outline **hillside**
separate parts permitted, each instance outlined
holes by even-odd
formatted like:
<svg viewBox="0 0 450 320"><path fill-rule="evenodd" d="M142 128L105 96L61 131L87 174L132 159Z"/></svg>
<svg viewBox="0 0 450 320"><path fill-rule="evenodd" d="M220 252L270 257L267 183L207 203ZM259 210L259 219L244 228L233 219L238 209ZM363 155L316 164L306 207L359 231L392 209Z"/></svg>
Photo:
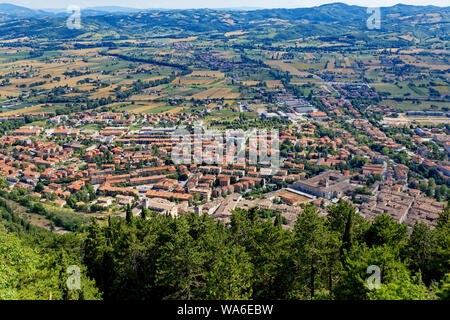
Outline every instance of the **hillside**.
<svg viewBox="0 0 450 320"><path fill-rule="evenodd" d="M213 38L222 37L225 32L244 30L257 34L264 30L268 39L293 39L306 36L336 36L350 33L355 34L368 31L366 27L366 21L369 16L365 7L351 6L339 3L309 8L251 10L253 11L200 9L194 10L155 10L130 13L128 8L91 8L86 10L86 14L82 13L82 30L69 30L65 27L66 15L62 13L57 15L14 6L3 5L4 18L0 28L3 38L12 38L21 36L38 37L44 34L51 38L64 39L62 38L85 37L92 32L105 34L104 38L124 38L138 36L152 37L169 34L182 36L207 33L207 37ZM450 7L419 6L398 5L391 7L381 8L382 15L381 32L398 32L414 30L425 37L438 37L447 38L449 33ZM21 21L11 19L15 17Z"/></svg>

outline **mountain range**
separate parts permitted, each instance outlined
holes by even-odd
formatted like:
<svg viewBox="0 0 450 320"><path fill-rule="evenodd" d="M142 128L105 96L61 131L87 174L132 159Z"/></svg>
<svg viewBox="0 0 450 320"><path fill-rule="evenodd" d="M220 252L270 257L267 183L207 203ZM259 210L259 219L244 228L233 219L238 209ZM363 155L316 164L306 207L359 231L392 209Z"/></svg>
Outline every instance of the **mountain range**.
<svg viewBox="0 0 450 320"><path fill-rule="evenodd" d="M109 39L133 37L137 35L148 37L159 35L169 35L173 37L200 36L204 33L211 37L223 37L224 33L242 30L248 33L259 33L259 37L282 39L293 39L305 36L328 36L352 33L367 29L366 24L370 14L366 7L352 6L341 3L335 3L309 8L281 9L236 8L224 9L195 9L185 10L163 9L149 9L143 10L124 7L94 7L81 10L82 28L78 30L70 30L64 27L68 14L65 10L35 10L8 4L0 4L0 38L16 38L21 36L34 37L45 35L51 38L72 38L94 33L98 35L106 34ZM450 32L450 7L423 6L399 5L381 8L382 31L402 32L406 33L413 32L420 37L448 40Z"/></svg>
<svg viewBox="0 0 450 320"><path fill-rule="evenodd" d="M0 3L0 21L25 18L38 18L46 16L48 17L55 16L65 16L69 15L66 8L45 8L36 10L25 7L7 3ZM94 6L81 9L81 13L86 16L95 16L109 14L116 14L133 13L153 11L168 11L174 9L158 8L141 9L129 7L115 6ZM258 7L243 7L214 9L221 11L246 11L262 9Z"/></svg>

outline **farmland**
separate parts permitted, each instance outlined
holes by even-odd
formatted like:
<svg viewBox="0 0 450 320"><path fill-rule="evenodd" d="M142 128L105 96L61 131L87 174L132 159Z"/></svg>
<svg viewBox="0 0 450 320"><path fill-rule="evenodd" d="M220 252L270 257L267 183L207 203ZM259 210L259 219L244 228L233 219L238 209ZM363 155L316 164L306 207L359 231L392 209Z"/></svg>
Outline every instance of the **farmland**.
<svg viewBox="0 0 450 320"><path fill-rule="evenodd" d="M29 113L40 110L41 105L54 103L53 111L66 105L85 103L88 99L102 106L108 106L115 102L132 102L136 104L121 109L138 113L194 111L211 102L245 103L254 99L267 102L267 94L294 86L303 97L338 96L337 91L328 84L332 82L368 81L368 86L383 99L381 105L397 111L442 109L448 107L449 91L446 55L448 50L424 46L420 48L404 47L381 48L374 51L361 49L357 52L342 50L338 52L329 49L343 44L338 41L322 41L314 37L301 37L286 43L287 47L274 41L277 51L255 48L242 50L236 48L234 42L229 44L228 39L248 39L251 33L240 30L225 32L225 40L217 40L212 47L211 40L195 35L177 38L164 37L145 42L135 39L116 41L114 48L94 44L97 40L86 35L83 40L65 41L64 45L36 54L26 37L19 40L6 40L2 43L0 53L0 74L4 80L0 87L0 101L4 101L2 111L4 116L20 113ZM396 38L411 42L410 33ZM280 80L280 74L288 74L288 81ZM284 19L275 19L276 23L283 24ZM79 48L81 42L90 48ZM287 49L301 46L302 50ZM207 55L202 52L205 48L209 50ZM372 34L374 41L380 36Z"/></svg>
<svg viewBox="0 0 450 320"><path fill-rule="evenodd" d="M382 8L381 21L362 6L332 3L310 8L244 9L138 9L111 6L80 9L81 23L72 29L68 12L37 10L0 3L0 299L23 300L191 300L426 300L449 299L450 112L450 7L397 5ZM372 289L366 279L370 268L380 269L379 288ZM71 290L68 280L80 275L81 288ZM79 266L79 274L69 275L68 269Z"/></svg>

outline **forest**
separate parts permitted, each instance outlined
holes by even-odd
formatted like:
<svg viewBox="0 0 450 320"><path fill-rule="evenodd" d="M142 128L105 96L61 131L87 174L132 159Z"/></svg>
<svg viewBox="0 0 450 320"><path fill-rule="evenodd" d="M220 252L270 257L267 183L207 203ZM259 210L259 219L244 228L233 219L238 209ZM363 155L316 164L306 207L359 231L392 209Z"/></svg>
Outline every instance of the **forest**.
<svg viewBox="0 0 450 320"><path fill-rule="evenodd" d="M450 299L450 210L448 206L440 215L437 227L432 229L425 224L416 224L410 233L406 225L398 223L385 214L377 216L373 222L366 221L344 200L337 204L329 207L327 216L321 216L314 206L306 206L292 229L284 229L279 213L273 218L265 218L257 207L248 210L236 209L229 224L215 221L206 214L201 216L194 214L174 218L144 210L139 217L128 213L125 218L111 218L103 222L93 221L81 231L62 235L56 235L34 226L14 213L5 201L1 203L0 236L0 299L8 299L139 300L185 299L190 300L260 300L264 299L339 300L425 300ZM77 265L81 271L81 289L69 290L66 283L69 275L66 270L69 265ZM377 266L380 271L380 287L368 289L369 266Z"/></svg>

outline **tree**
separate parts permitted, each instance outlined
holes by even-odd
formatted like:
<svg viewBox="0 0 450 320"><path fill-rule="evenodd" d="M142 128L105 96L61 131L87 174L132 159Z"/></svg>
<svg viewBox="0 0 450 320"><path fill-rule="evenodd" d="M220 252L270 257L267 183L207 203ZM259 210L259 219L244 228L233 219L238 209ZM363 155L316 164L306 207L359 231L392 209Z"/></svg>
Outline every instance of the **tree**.
<svg viewBox="0 0 450 320"><path fill-rule="evenodd" d="M149 209L148 209L144 207L143 206L141 213L141 218L145 220L149 215L150 213Z"/></svg>
<svg viewBox="0 0 450 320"><path fill-rule="evenodd" d="M35 192L40 193L44 190L44 185L43 183L39 181L36 185L34 189Z"/></svg>
<svg viewBox="0 0 450 320"><path fill-rule="evenodd" d="M88 229L88 233L84 245L84 263L88 266L89 275L95 279L97 284L101 291L105 293L106 298L110 298L109 288L112 282L114 272L113 270L114 264L111 264L111 253L112 249L108 244L108 240L105 234L106 230L101 228L95 219L93 219L91 224Z"/></svg>
<svg viewBox="0 0 450 320"><path fill-rule="evenodd" d="M316 208L308 204L298 217L293 230L280 228L279 222L271 222L276 212L255 207L249 210L237 209L233 211L229 225L214 221L209 215L183 215L177 218L156 214L150 219L133 219L133 224L125 219L109 217L107 225L101 226L94 220L83 235L76 233L60 236L46 242L45 248L64 249L62 253L51 254L49 262L34 264L43 270L41 275L34 272L25 274L50 281L37 289L41 292L53 287L51 279L65 277L63 266L80 263L90 288L87 292L69 292L62 290L55 297L63 299L84 298L94 295L94 279L105 300L130 299L293 299L433 299L432 295L424 284L419 269L427 277L425 284L440 281L449 269L449 228L444 211L437 227L433 230L422 224L416 224L409 239L403 235L403 227L391 218L380 215L373 223L363 221L347 203L330 207L329 218L321 217ZM380 289L370 289L367 284L369 266L377 266L380 271ZM0 267L0 280L10 278L25 289L29 278L17 278L13 270L2 271ZM0 219L12 219L6 202L0 200ZM436 293L439 297L447 297L447 277ZM0 263L9 249L4 247L0 233ZM85 250L83 258L71 252L81 247ZM56 266L54 275L44 266ZM131 207L127 205L126 212L131 215ZM45 250L51 252L61 252L61 250ZM35 204L37 212L41 204Z"/></svg>
<svg viewBox="0 0 450 320"><path fill-rule="evenodd" d="M67 199L66 201L67 205L71 208L75 208L76 206L76 199L74 195L70 195Z"/></svg>
<svg viewBox="0 0 450 320"><path fill-rule="evenodd" d="M288 233L275 225L268 219L264 219L260 218L262 211L256 207L254 207L249 210L238 209L234 210L231 219L231 237L234 243L243 246L250 257L253 268L252 298L256 299L269 298L275 298L283 295L286 287L290 281L286 279L287 274L283 270L283 261L287 259L289 242Z"/></svg>
<svg viewBox="0 0 450 320"><path fill-rule="evenodd" d="M126 209L126 221L129 223L131 223L133 219L133 215L132 210L129 204L127 204Z"/></svg>
<svg viewBox="0 0 450 320"><path fill-rule="evenodd" d="M416 222L414 226L406 248L409 265L412 271L417 272L422 271L422 276L425 280L427 282L431 281L432 277L429 270L433 267L432 265L432 261L434 253L436 249L435 236L431 229L424 223L420 223Z"/></svg>
<svg viewBox="0 0 450 320"><path fill-rule="evenodd" d="M342 245L340 250L342 258L344 255L344 251L345 253L349 251L352 245L352 219L354 214L354 209L352 208L353 210L349 210L347 214L346 220L345 227L342 239Z"/></svg>
<svg viewBox="0 0 450 320"><path fill-rule="evenodd" d="M448 205L439 215L436 227L433 231L434 231L436 247L435 251L433 253L433 257L432 261L433 267L433 279L437 280L442 278L449 269L450 271L450 210Z"/></svg>
<svg viewBox="0 0 450 320"><path fill-rule="evenodd" d="M96 193L94 188L91 183L88 183L86 187L87 189L87 191L89 195L89 201L91 201L95 200L96 196Z"/></svg>
<svg viewBox="0 0 450 320"><path fill-rule="evenodd" d="M81 264L77 257L66 248L63 239L57 246L58 250L45 250L53 248L47 244L41 243L46 248L35 247L22 238L11 232L6 232L2 224L0 224L0 259L1 263L0 276L2 287L0 291L0 300L48 300L50 297L55 300L79 300L83 299L96 300L102 297L93 280L87 277L85 266ZM80 268L81 274L81 288L71 290L65 285L69 276L66 269L70 265L76 265ZM65 238L58 235L55 242Z"/></svg>
<svg viewBox="0 0 450 320"><path fill-rule="evenodd" d="M447 273L444 278L444 279L441 280L441 286L436 293L437 296L442 300L450 300L450 273Z"/></svg>
<svg viewBox="0 0 450 320"><path fill-rule="evenodd" d="M340 300L365 300L370 298L374 298L373 294L367 284L368 278L372 274L368 273L368 266L375 266L379 268L380 272L380 280L381 284L387 285L391 283L399 284L398 279L406 284L410 281L409 272L404 264L398 258L398 249L392 247L386 244L369 247L364 243L353 246L345 258L344 269L334 291L336 298Z"/></svg>
<svg viewBox="0 0 450 320"><path fill-rule="evenodd" d="M205 281L204 267L205 257L199 243L195 241L189 233L190 228L186 218L169 220L168 230L165 233L166 242L162 243L159 249L161 253L157 260L156 285L161 286L163 290L161 294L164 299L183 299L190 300L201 295L204 289Z"/></svg>
<svg viewBox="0 0 450 320"><path fill-rule="evenodd" d="M345 201L340 201L337 205L333 205L328 207L327 222L331 230L336 231L343 234L345 229L346 225L347 218L352 209L354 213L354 209Z"/></svg>
<svg viewBox="0 0 450 320"><path fill-rule="evenodd" d="M318 287L322 285L320 282L320 276L325 263L324 253L326 248L327 230L325 224L325 218L319 216L316 208L308 204L297 220L294 229L294 237L293 244L295 252L294 263L296 265L297 285L295 289L301 297L308 293L302 291L305 287L309 288L309 297L313 298Z"/></svg>
<svg viewBox="0 0 450 320"><path fill-rule="evenodd" d="M0 189L9 188L9 184L5 177L1 176L3 177L0 177Z"/></svg>
<svg viewBox="0 0 450 320"><path fill-rule="evenodd" d="M212 269L206 276L207 285L207 298L223 300L230 300L250 299L252 295L252 282L253 270L249 255L246 253L244 248L235 244L230 246L223 246L222 250L219 255L219 259L213 264Z"/></svg>
<svg viewBox="0 0 450 320"><path fill-rule="evenodd" d="M422 281L420 275L415 276L411 278L406 268L403 268L396 273L396 277L390 282L381 284L379 289L375 289L368 293L369 299L374 300L427 300L432 299L432 295Z"/></svg>
<svg viewBox="0 0 450 320"><path fill-rule="evenodd" d="M281 229L282 227L282 220L281 213L279 212L277 212L276 215L274 222L274 225Z"/></svg>
<svg viewBox="0 0 450 320"><path fill-rule="evenodd" d="M335 236L340 238L339 257L342 263L344 263L345 253L349 251L352 246L355 242L362 241L365 234L369 226L368 222L356 213L355 208L346 201L341 201L336 205L328 206L327 225L330 230L330 232L335 233Z"/></svg>
<svg viewBox="0 0 450 320"><path fill-rule="evenodd" d="M450 201L448 201L447 205L444 209L439 215L438 219L437 220L437 228L441 228L441 229L449 226L450 224Z"/></svg>
<svg viewBox="0 0 450 320"><path fill-rule="evenodd" d="M392 217L386 214L382 214L375 217L374 221L367 231L365 236L367 244L372 245L380 245L387 244L393 246L401 246L406 243L407 235L407 227L405 224L401 224L394 221Z"/></svg>
<svg viewBox="0 0 450 320"><path fill-rule="evenodd" d="M342 261L341 261L344 256L341 251L342 245L342 235L339 233L334 231L330 231L327 235L326 243L326 247L324 252L325 262L325 268L324 277L327 284L327 288L329 297L332 297L334 294L334 289L335 285L339 278L342 271Z"/></svg>

